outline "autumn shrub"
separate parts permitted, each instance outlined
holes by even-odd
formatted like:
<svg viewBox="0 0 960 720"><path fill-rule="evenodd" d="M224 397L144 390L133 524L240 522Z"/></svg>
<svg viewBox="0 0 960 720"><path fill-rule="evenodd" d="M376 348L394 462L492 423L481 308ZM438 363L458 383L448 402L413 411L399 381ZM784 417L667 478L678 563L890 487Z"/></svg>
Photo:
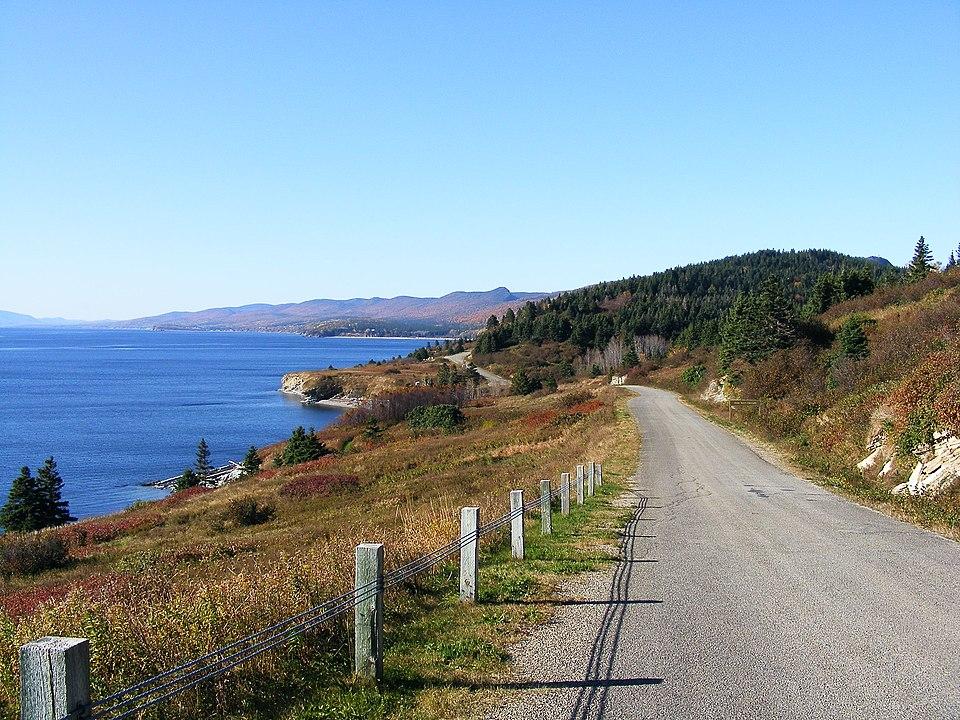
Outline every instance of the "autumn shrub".
<svg viewBox="0 0 960 720"><path fill-rule="evenodd" d="M0 576L8 579L13 576L29 575L65 566L69 561L67 541L57 531L47 533L6 533L0 537Z"/></svg>
<svg viewBox="0 0 960 720"><path fill-rule="evenodd" d="M123 536L158 526L164 521L162 515L154 509L156 504L150 506L149 511L142 510L95 518L70 525L56 531L72 547L81 547L93 544L107 542Z"/></svg>
<svg viewBox="0 0 960 720"><path fill-rule="evenodd" d="M461 408L470 397L470 391L461 385L450 387L421 387L405 389L387 393L373 397L362 405L349 411L342 416L339 423L343 425L361 426L370 422L393 423L402 422L415 408L431 405L454 405Z"/></svg>
<svg viewBox="0 0 960 720"><path fill-rule="evenodd" d="M321 474L319 475L308 475L296 478L285 483L280 489L279 494L284 497L300 499L329 495L338 492L359 488L359 479L356 475L334 474Z"/></svg>
<svg viewBox="0 0 960 720"><path fill-rule="evenodd" d="M227 526L244 527L262 524L272 519L275 515L275 508L268 504L259 502L251 498L239 498L231 501L221 515L222 520Z"/></svg>
<svg viewBox="0 0 960 720"><path fill-rule="evenodd" d="M584 403L593 399L593 394L586 390L576 390L562 395L559 400L558 405L563 408L569 408Z"/></svg>
<svg viewBox="0 0 960 720"><path fill-rule="evenodd" d="M428 405L416 407L407 414L406 421L408 426L415 430L442 430L448 432L452 432L462 427L466 420L462 411L455 405L443 404L439 405Z"/></svg>
<svg viewBox="0 0 960 720"><path fill-rule="evenodd" d="M934 431L941 429L948 429L960 433L960 341L956 341L948 349L929 354L901 383L891 397L891 404L897 416L899 433L897 443L901 452L908 453L919 445L932 443Z"/></svg>

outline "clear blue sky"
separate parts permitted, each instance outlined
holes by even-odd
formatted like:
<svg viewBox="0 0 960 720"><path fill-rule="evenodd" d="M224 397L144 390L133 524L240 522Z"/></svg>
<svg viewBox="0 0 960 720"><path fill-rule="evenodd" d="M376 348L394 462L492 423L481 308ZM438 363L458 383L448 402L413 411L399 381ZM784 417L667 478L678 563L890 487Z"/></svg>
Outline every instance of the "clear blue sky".
<svg viewBox="0 0 960 720"><path fill-rule="evenodd" d="M556 290L759 248L827 247L904 262L922 232L941 261L960 240L960 5L956 2L773 3L769 2L484 3L240 2L77 3L4 0L0 13L0 310L84 318L131 317L169 310L326 297L442 293L456 289Z"/></svg>

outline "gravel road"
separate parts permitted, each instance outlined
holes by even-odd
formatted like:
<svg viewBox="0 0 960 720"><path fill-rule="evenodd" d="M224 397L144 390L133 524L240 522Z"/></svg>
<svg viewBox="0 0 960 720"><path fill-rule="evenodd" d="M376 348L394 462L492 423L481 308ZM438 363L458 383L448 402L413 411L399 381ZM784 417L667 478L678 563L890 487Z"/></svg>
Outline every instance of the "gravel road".
<svg viewBox="0 0 960 720"><path fill-rule="evenodd" d="M539 630L515 652L520 677L506 685L506 704L490 713L489 718L674 718L688 720L703 718L960 718L960 544L900 522L840 498L770 464L740 439L707 421L666 392L638 387L630 408L643 432L643 446L633 494L627 497L637 510L624 532L623 559L611 570L582 577L552 622Z"/></svg>
<svg viewBox="0 0 960 720"><path fill-rule="evenodd" d="M474 367L480 375L486 379L491 386L501 388L510 387L510 380L478 366ZM469 355L469 351L463 352L446 356L445 359L449 360L462 367L466 367L470 361Z"/></svg>

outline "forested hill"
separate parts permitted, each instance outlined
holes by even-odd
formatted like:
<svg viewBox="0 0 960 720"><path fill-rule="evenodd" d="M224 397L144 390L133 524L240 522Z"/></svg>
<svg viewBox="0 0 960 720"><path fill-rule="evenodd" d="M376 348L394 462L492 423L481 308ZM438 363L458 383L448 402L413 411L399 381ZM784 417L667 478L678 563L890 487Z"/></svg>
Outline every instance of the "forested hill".
<svg viewBox="0 0 960 720"><path fill-rule="evenodd" d="M655 335L691 346L716 344L721 321L739 294L756 291L769 277L783 284L786 295L799 307L810 302L831 304L843 298L845 287L857 286L856 294L869 290L882 275L899 272L888 262L880 258L857 258L828 250L762 251L679 267L645 276L635 276L616 281L601 283L525 305L518 313L508 311L499 322L490 321L486 331L478 339L477 353L491 353L518 342L568 341L582 349L603 347L613 336L628 338L646 335Z"/></svg>

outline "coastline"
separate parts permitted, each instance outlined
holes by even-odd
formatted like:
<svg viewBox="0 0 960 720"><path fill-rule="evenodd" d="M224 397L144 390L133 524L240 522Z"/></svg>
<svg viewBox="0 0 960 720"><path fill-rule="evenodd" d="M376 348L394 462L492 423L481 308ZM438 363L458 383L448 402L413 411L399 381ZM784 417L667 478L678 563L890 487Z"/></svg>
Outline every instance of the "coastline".
<svg viewBox="0 0 960 720"><path fill-rule="evenodd" d="M314 400L310 398L305 394L299 391L287 390L281 388L277 390L282 394L295 397L304 405L326 407L343 410L356 408L362 404L366 398L360 397L359 398L342 395L323 400Z"/></svg>

